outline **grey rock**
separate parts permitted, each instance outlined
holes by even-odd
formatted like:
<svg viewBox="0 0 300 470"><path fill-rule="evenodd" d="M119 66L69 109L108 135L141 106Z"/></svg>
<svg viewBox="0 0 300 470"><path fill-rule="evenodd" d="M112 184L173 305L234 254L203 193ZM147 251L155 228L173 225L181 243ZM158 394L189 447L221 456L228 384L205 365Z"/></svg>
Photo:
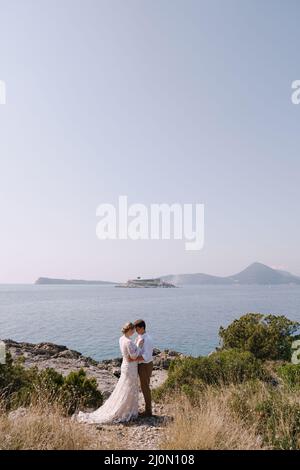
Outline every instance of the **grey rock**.
<svg viewBox="0 0 300 470"><path fill-rule="evenodd" d="M172 357L177 357L181 354L173 350L169 350L168 355Z"/></svg>
<svg viewBox="0 0 300 470"><path fill-rule="evenodd" d="M24 360L24 367L28 368L35 366L42 370L49 368L53 368L64 376L68 375L72 371L77 371L82 368L85 370L88 376L96 378L98 387L106 398L110 395L115 386L120 375L120 369L122 362L122 358L116 358L99 362L89 357L85 357L79 352L69 349L65 346L46 342L37 344L23 342L19 343L10 339L4 341L8 350L11 354L14 360L23 356ZM153 387L158 387L166 378L168 368L172 360L181 355L173 351L166 350L162 351L156 348L153 354L153 360L154 370L151 382Z"/></svg>
<svg viewBox="0 0 300 470"><path fill-rule="evenodd" d="M161 362L161 367L164 369L168 369L170 365L171 361L171 359L163 359Z"/></svg>
<svg viewBox="0 0 300 470"><path fill-rule="evenodd" d="M9 419L14 420L20 418L24 416L28 413L28 409L27 409L24 407L20 407L16 409L10 412L9 411L8 417Z"/></svg>
<svg viewBox="0 0 300 470"><path fill-rule="evenodd" d="M116 367L120 367L122 363L122 358L116 358L112 360L112 365Z"/></svg>
<svg viewBox="0 0 300 470"><path fill-rule="evenodd" d="M76 351L70 350L69 351L68 349L63 351L58 354L58 357L62 357L72 359L77 359L82 355Z"/></svg>
<svg viewBox="0 0 300 470"><path fill-rule="evenodd" d="M121 376L121 372L120 368L114 368L112 371L113 375L118 378Z"/></svg>

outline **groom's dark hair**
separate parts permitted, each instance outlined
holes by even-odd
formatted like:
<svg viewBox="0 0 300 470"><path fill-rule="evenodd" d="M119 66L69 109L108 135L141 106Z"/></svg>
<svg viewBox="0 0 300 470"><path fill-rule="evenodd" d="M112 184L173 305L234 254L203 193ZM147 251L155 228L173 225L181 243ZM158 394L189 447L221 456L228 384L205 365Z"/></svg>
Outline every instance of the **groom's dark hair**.
<svg viewBox="0 0 300 470"><path fill-rule="evenodd" d="M138 321L137 319L134 323L134 326L137 327L146 329L146 324L144 320L140 319Z"/></svg>

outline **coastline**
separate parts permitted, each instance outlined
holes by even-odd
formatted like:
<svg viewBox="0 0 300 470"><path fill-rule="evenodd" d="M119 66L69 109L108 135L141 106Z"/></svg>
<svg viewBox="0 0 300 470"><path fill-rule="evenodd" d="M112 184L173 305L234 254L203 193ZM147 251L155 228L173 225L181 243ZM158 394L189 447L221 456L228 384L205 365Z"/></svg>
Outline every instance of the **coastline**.
<svg viewBox="0 0 300 470"><path fill-rule="evenodd" d="M11 339L3 339L6 346L6 350L11 354L13 360L22 359L24 367L29 368L34 366L41 370L48 368L52 368L66 377L72 371L76 371L83 368L89 377L93 377L97 380L98 388L106 398L110 395L114 388L120 375L120 369L122 361L121 357L97 361L63 345L59 345L49 342L38 343L18 342ZM155 388L161 385L167 379L167 371L172 360L178 357L186 357L182 354L175 351L166 349L162 350L155 348L153 354L153 372L151 380L151 387Z"/></svg>
<svg viewBox="0 0 300 470"><path fill-rule="evenodd" d="M25 368L37 367L40 371L50 367L65 376L71 372L83 369L89 377L94 377L97 382L97 387L101 392L105 401L109 397L115 387L119 377L122 358L115 358L97 361L63 345L58 345L50 342L38 343L19 342L9 339L3 339L6 346L6 351L10 353L14 361L20 360ZM154 416L137 419L125 424L123 423L95 425L93 432L89 430L89 425L83 424L79 435L83 435L87 432L92 432L92 437L89 445L95 446L99 445L101 449L112 448L116 450L148 450L159 449L165 434L166 427L174 418L174 411L168 405L154 402L153 407ZM153 356L154 365L151 380L151 389L153 390L163 384L167 378L170 363L178 357L185 357L184 355L175 351L154 349ZM8 422L13 423L25 422L31 419L30 409L22 406L8 413ZM144 407L144 400L140 390L139 395L139 410L142 411ZM43 414L37 417L38 421L46 418ZM65 424L69 426L72 421L66 419ZM58 421L61 422L61 416ZM100 444L96 443L100 440Z"/></svg>

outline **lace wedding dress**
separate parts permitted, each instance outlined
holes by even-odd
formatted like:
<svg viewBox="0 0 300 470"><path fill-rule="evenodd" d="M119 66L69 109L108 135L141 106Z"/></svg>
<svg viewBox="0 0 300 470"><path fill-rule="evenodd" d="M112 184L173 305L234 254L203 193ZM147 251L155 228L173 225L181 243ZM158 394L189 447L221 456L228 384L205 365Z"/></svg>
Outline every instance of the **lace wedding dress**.
<svg viewBox="0 0 300 470"><path fill-rule="evenodd" d="M121 367L121 376L113 392L103 405L94 412L88 413L79 412L76 418L79 422L83 422L91 424L99 424L125 422L138 416L138 373L137 362L129 362L129 358L135 359L141 354L141 350L128 338L125 335L120 338L119 343L123 359Z"/></svg>

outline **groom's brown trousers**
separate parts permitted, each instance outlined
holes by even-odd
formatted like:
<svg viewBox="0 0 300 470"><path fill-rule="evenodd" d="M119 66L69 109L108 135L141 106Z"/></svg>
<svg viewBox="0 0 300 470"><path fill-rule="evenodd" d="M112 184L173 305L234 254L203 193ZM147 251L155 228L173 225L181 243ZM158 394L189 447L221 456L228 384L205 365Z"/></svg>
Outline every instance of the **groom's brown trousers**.
<svg viewBox="0 0 300 470"><path fill-rule="evenodd" d="M151 415L152 413L152 401L151 399L150 380L153 368L153 362L149 362L151 363L144 363L138 364L138 373L140 378L141 388L144 397L145 403L145 413Z"/></svg>

